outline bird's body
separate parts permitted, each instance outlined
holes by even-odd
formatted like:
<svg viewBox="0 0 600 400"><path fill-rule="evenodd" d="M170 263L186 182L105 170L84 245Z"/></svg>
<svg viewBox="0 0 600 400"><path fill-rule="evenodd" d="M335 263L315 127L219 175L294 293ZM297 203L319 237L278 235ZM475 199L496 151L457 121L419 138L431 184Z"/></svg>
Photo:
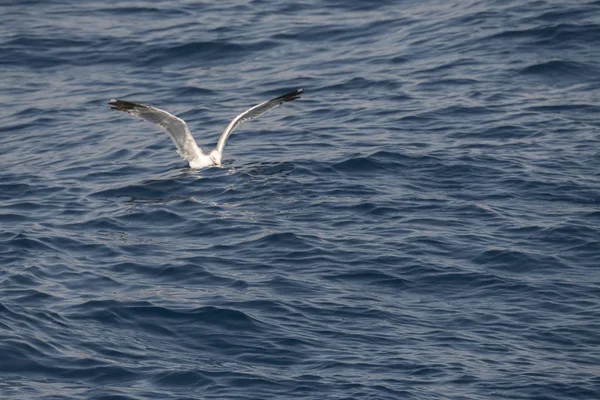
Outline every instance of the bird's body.
<svg viewBox="0 0 600 400"><path fill-rule="evenodd" d="M185 121L163 110L157 108L123 100L109 100L110 108L143 118L160 126L167 131L175 144L178 152L182 158L187 160L191 168L197 169L215 165L221 166L223 150L226 142L231 133L244 122L254 118L286 102L297 100L304 89L297 90L264 102L252 107L239 115L231 121L222 134L215 149L207 153L202 150L196 143Z"/></svg>

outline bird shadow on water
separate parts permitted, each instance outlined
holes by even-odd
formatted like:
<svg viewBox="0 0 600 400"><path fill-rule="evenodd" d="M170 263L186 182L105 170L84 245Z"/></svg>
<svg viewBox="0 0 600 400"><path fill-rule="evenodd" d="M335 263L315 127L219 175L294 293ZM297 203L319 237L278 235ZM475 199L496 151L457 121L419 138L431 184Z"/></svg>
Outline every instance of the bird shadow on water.
<svg viewBox="0 0 600 400"><path fill-rule="evenodd" d="M91 195L108 201L131 205L136 204L165 204L186 201L200 202L216 198L241 181L255 181L259 180L263 182L286 177L296 169L292 162L261 162L238 166L213 167L197 170L186 167L175 170L162 170L149 179L134 183L130 182L119 187L105 189L96 192Z"/></svg>
<svg viewBox="0 0 600 400"><path fill-rule="evenodd" d="M197 181L202 180L204 177L195 171L188 168L180 168L176 170L163 170L154 174L151 178L138 181L130 181L95 192L92 196L106 200L121 203L150 203L163 204L183 200L190 198L190 190L195 186Z"/></svg>

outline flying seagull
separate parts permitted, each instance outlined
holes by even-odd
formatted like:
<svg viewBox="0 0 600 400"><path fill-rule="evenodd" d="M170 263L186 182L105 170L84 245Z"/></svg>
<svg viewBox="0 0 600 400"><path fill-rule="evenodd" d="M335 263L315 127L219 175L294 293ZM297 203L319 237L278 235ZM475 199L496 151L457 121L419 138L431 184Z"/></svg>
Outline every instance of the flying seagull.
<svg viewBox="0 0 600 400"><path fill-rule="evenodd" d="M274 108L284 103L298 99L303 92L303 88L294 91L264 102L252 107L235 117L227 126L218 141L216 148L208 153L204 152L196 143L185 121L163 110L153 107L128 101L111 99L109 103L112 109L125 112L131 115L138 116L144 119L157 124L168 132L175 145L180 156L188 161L191 168L197 169L214 165L221 166L223 149L228 138L234 130L244 122L253 119Z"/></svg>

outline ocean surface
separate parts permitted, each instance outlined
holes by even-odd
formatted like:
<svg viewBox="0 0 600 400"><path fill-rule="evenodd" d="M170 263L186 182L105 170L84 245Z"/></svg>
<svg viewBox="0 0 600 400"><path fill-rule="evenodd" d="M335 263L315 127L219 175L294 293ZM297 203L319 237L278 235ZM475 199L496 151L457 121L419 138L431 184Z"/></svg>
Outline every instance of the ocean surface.
<svg viewBox="0 0 600 400"><path fill-rule="evenodd" d="M399 1L316 0L270 1L144 1L4 0L0 2L0 398L4 400L102 399L107 400L178 399L600 399L600 1L579 0ZM114 97L161 107L185 119L200 146L210 150L229 121L247 107L302 87L304 96L241 126L226 144L223 167L189 170L166 133L151 123L111 110L106 102Z"/></svg>

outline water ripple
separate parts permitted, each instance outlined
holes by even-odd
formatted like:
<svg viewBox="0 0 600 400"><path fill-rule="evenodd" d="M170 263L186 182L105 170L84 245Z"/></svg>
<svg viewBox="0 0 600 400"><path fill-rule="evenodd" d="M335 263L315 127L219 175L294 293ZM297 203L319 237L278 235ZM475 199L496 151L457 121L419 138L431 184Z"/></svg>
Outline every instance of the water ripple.
<svg viewBox="0 0 600 400"><path fill-rule="evenodd" d="M366 398L389 399L554 398L596 399L599 392L597 345L600 289L595 273L600 260L598 114L598 1L404 2L389 1L203 2L86 2L34 0L4 5L5 24L0 25L2 116L0 156L0 398L55 399ZM154 105L183 117L204 150L215 143L230 119L249 106L297 87L306 89L302 99L245 124L228 140L223 167L190 172L167 135L155 126L109 110L106 100L119 97Z"/></svg>

